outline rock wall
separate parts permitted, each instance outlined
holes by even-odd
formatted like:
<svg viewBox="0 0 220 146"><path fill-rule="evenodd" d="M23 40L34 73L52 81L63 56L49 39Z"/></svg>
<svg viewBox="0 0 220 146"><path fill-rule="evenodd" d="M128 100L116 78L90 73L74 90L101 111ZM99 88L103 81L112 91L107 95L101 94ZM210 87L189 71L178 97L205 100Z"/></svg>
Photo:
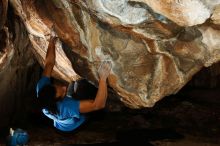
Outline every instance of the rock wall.
<svg viewBox="0 0 220 146"><path fill-rule="evenodd" d="M219 12L220 4L220 0L159 0L155 1L151 0L59 0L9 0L17 14L22 20L28 33L29 38L32 45L34 54L41 66L43 65L49 38L53 32L61 39L57 44L57 53L56 64L53 75L58 78L67 81L76 80L80 78L85 78L95 85L97 85L97 70L102 60L108 59L112 62L113 66L108 82L110 87L118 96L124 104L131 108L152 107L158 101L164 97L176 93L200 70L204 67L208 67L220 60L220 17Z"/></svg>
<svg viewBox="0 0 220 146"><path fill-rule="evenodd" d="M8 6L6 1L0 1L1 10L5 10L0 16L5 19L0 19L1 28L0 32L0 114L1 116L0 135L4 134L2 128L5 128L9 126L16 126L20 124L24 124L28 113L34 105L30 105L35 96L35 88L37 80L40 76L41 69L32 52L33 48L28 37L28 34L24 25L20 18L20 17L14 15L12 7ZM4 12L7 11L8 13Z"/></svg>

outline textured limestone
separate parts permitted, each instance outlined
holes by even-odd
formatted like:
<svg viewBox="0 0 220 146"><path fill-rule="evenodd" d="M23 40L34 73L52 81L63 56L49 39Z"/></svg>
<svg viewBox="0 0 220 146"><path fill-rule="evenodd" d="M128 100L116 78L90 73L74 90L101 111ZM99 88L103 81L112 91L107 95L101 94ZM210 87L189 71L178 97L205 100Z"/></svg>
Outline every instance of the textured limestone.
<svg viewBox="0 0 220 146"><path fill-rule="evenodd" d="M4 1L1 0L0 3L0 18L1 16L0 25L0 30L1 30L5 23L7 15L8 4L8 0L2 0Z"/></svg>
<svg viewBox="0 0 220 146"><path fill-rule="evenodd" d="M19 124L24 121L27 115L27 111L29 107L34 107L35 105L28 104L30 100L36 98L30 98L35 95L35 91L36 81L40 75L40 67L35 58L31 50L32 46L29 40L28 35L25 27L19 17L14 15L12 11L8 13L7 19L7 23L5 23L1 31L0 36L1 36L0 41L1 50L0 51L0 114L2 118L0 128L2 134L3 132L2 128L9 127L15 124Z"/></svg>
<svg viewBox="0 0 220 146"><path fill-rule="evenodd" d="M8 1L6 0L4 1L0 1L0 19L1 17L0 22L0 70L1 70L6 66L7 66L8 63L10 59L11 53L12 55L13 50L10 49L9 44L9 35L7 27L4 26L7 18Z"/></svg>
<svg viewBox="0 0 220 146"><path fill-rule="evenodd" d="M105 59L111 60L113 67L109 79L109 85L119 96L123 103L132 108L152 107L158 101L164 97L178 92L192 77L196 73L204 66L208 66L220 60L220 35L218 9L219 0L210 1L206 0L159 0L155 1L149 0L91 0L87 1L73 0L36 0L10 0L16 13L23 21L29 34L29 37L33 46L33 51L39 62L43 67L45 54L48 43L48 39L53 31L61 40L57 45L57 55L56 66L53 73L57 77L66 81L75 80L81 77L85 78L95 85L97 85L98 76L97 71L101 61ZM52 30L52 24L54 24L54 29Z"/></svg>
<svg viewBox="0 0 220 146"><path fill-rule="evenodd" d="M174 22L182 26L193 26L195 25L204 23L206 20L210 18L210 17L213 13L215 7L219 4L220 4L220 0L211 0L213 1L207 0L158 0L154 1L150 0L129 0L132 1L144 3L151 7L155 12L161 14L165 16Z"/></svg>
<svg viewBox="0 0 220 146"><path fill-rule="evenodd" d="M220 4L216 6L214 10L213 14L211 18L213 21L213 23L218 24L220 24Z"/></svg>

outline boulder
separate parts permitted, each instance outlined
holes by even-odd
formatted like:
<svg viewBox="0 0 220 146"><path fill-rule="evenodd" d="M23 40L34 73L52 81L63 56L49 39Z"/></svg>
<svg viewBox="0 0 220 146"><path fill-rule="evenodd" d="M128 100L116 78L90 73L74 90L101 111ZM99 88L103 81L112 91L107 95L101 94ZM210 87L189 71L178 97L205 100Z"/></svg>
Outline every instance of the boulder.
<svg viewBox="0 0 220 146"><path fill-rule="evenodd" d="M151 0L89 0L85 1L75 0L68 1L64 0L9 0L15 12L22 20L28 33L28 36L32 45L32 51L39 63L43 66L49 39L54 32L58 36L60 40L56 45L56 65L53 72L54 77L67 81L77 80L81 78L85 78L97 87L98 76L97 71L102 60L110 60L112 63L112 69L108 81L109 89L116 93L122 102L128 107L133 108L153 107L156 102L169 95L175 94L199 71L204 67L208 67L220 60L220 43L219 8L220 0L159 0L155 1Z"/></svg>

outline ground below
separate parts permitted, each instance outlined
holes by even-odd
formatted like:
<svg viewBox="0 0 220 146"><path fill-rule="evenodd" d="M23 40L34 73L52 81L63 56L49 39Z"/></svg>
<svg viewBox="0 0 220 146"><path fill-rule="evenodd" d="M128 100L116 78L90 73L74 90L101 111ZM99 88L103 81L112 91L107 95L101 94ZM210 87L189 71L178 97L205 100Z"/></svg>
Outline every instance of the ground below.
<svg viewBox="0 0 220 146"><path fill-rule="evenodd" d="M33 146L37 145L38 146L53 145L57 146L62 145L71 145L92 144L107 145L105 144L114 145L123 144L151 146L220 146L220 99L218 90L194 90L172 96L166 97L155 105L153 108L149 108L138 110L134 110L124 107L119 111L110 111L106 109L95 114L93 116L87 123L74 133L70 134L63 134L58 132L51 126L51 122L39 115L31 114L29 122L26 126L26 129L30 137L28 145ZM2 138L1 142L3 146L6 139Z"/></svg>

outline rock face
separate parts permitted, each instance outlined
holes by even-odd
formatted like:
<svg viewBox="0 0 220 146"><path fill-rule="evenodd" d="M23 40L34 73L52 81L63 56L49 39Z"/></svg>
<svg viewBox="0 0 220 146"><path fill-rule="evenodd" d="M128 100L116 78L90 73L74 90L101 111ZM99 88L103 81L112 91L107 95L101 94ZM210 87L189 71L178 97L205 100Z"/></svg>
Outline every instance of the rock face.
<svg viewBox="0 0 220 146"><path fill-rule="evenodd" d="M86 78L96 86L98 81L97 70L102 60L106 59L111 60L113 67L109 79L109 85L114 92L118 94L122 102L130 108L152 107L158 101L164 97L178 92L192 77L196 73L204 67L207 67L220 60L220 17L219 13L220 5L220 0L155 0L70 0L9 0L16 13L22 20L28 33L29 38L33 47L32 51L40 64L43 66L49 37L54 33L61 39L57 44L57 51L56 66L54 70L53 75L58 78L67 81L76 80L80 78ZM2 1L1 5L5 9L1 9L1 15L4 19L6 9L8 8L3 5L8 1ZM7 30L2 27L3 19L0 24L3 34L7 35ZM1 61L3 56L1 55Z"/></svg>
<svg viewBox="0 0 220 146"><path fill-rule="evenodd" d="M36 85L37 80L40 76L40 66L36 60L32 52L32 46L29 39L28 34L24 25L20 18L20 17L14 15L12 9L8 4L9 3L5 0L0 1L0 46L0 114L2 118L0 128L1 134L3 134L2 128L18 124L23 123L27 116L27 112L30 111L29 107L33 106L35 105L28 105L29 101L35 98L30 98L30 96L34 96L35 94L34 90ZM11 11L8 13L9 7Z"/></svg>

